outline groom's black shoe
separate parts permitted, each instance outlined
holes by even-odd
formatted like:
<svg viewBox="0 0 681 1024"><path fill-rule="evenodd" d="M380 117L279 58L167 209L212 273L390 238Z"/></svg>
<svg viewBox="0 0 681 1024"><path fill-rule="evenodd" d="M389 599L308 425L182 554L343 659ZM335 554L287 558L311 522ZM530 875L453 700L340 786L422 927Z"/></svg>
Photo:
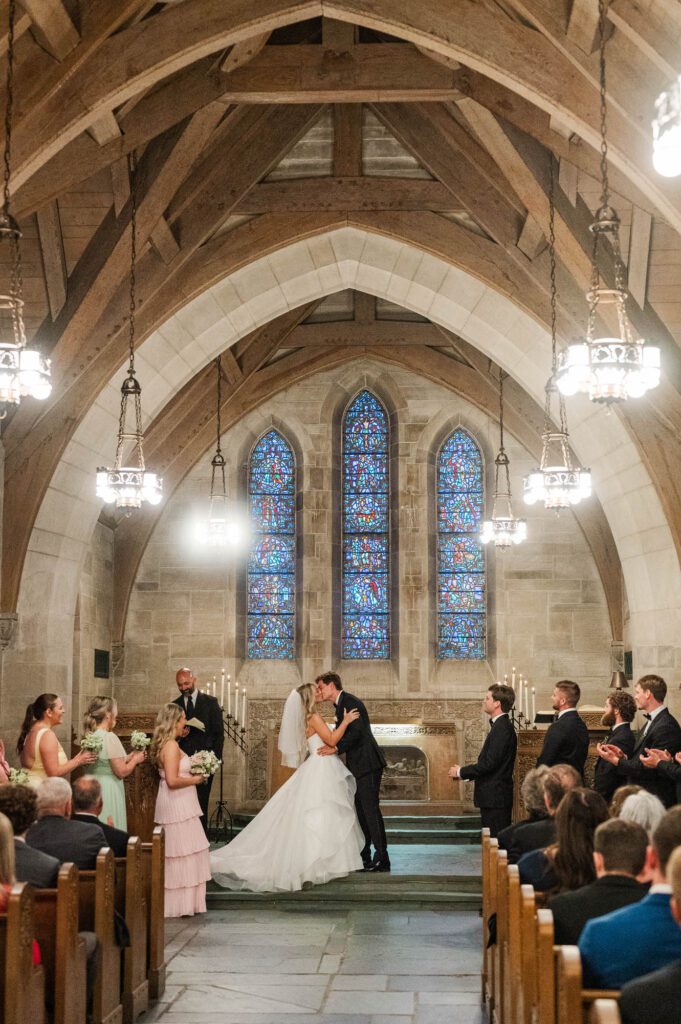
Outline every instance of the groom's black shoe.
<svg viewBox="0 0 681 1024"><path fill-rule="evenodd" d="M380 873L378 872L389 873L391 870L391 864L387 859L374 862L367 870L371 872Z"/></svg>

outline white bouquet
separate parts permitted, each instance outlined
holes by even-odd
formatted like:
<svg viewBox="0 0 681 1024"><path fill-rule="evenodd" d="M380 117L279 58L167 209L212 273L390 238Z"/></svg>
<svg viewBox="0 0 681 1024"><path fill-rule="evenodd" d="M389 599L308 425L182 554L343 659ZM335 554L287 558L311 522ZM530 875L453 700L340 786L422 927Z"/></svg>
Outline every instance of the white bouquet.
<svg viewBox="0 0 681 1024"><path fill-rule="evenodd" d="M145 751L151 741L149 737L142 731L136 730L132 732L130 739L130 746L133 751Z"/></svg>
<svg viewBox="0 0 681 1024"><path fill-rule="evenodd" d="M103 737L94 733L87 733L82 738L80 742L81 751L85 751L97 754L97 755L101 754L103 747Z"/></svg>
<svg viewBox="0 0 681 1024"><path fill-rule="evenodd" d="M29 779L28 772L22 768L10 768L8 777L11 784L16 785L26 785Z"/></svg>
<svg viewBox="0 0 681 1024"><path fill-rule="evenodd" d="M221 762L212 751L206 750L196 752L190 758L191 767L189 772L194 775L203 775L205 780L216 773L221 763Z"/></svg>

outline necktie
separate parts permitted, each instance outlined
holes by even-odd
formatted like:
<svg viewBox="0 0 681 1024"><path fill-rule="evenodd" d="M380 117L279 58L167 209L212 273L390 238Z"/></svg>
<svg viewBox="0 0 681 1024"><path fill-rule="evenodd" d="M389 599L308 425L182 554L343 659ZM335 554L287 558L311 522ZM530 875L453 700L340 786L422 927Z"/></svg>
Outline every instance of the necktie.
<svg viewBox="0 0 681 1024"><path fill-rule="evenodd" d="M191 695L187 698L186 707L186 717L188 720L194 717L194 703Z"/></svg>

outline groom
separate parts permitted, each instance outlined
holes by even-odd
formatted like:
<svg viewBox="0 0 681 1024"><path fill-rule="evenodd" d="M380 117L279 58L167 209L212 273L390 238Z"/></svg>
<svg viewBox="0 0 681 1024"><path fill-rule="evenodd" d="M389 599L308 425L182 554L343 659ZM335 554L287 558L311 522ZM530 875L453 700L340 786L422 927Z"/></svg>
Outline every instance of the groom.
<svg viewBox="0 0 681 1024"><path fill-rule="evenodd" d="M379 804L379 793L382 775L386 762L381 750L372 733L368 713L362 701L343 690L340 675L330 671L315 678L318 700L333 700L336 706L336 724L340 724L345 710L357 710L361 716L349 726L335 748L326 746L319 749L318 754L346 754L346 766L356 779L357 785L355 799L356 813L365 838L365 844L361 852L365 871L380 872L390 872L385 828ZM372 843L375 851L372 860L371 853Z"/></svg>

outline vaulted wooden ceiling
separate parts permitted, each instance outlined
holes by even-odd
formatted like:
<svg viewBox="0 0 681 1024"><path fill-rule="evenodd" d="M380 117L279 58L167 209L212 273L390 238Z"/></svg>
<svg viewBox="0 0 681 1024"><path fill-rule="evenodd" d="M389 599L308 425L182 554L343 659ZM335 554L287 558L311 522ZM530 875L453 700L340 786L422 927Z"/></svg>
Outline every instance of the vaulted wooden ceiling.
<svg viewBox="0 0 681 1024"><path fill-rule="evenodd" d="M47 403L26 402L4 423L5 480L2 608L14 609L31 526L59 459L90 404L126 358L131 199L126 155L135 150L139 164L139 342L187 301L226 274L287 243L347 223L406 241L470 270L544 323L548 323L548 191L550 160L556 160L559 329L563 342L583 334L591 241L588 225L598 200L597 0L225 0L23 0L17 23L17 110L14 151L13 201L22 229L27 331L52 358L55 390ZM681 67L681 5L673 0L613 0L609 8L608 66L611 169L632 291L630 313L636 329L663 349L664 383L652 396L618 411L642 454L681 550L681 455L677 441L681 424L681 185L656 177L650 163L650 123L655 97ZM303 307L240 342L226 357L228 419L308 364L347 359L363 322L370 350L385 346L386 331L365 307L345 328L316 325L313 307ZM479 402L489 408L494 366L429 324L417 324L398 358L446 376L478 378ZM155 463L176 484L212 442L212 417L186 417L180 448L166 412L148 430ZM118 549L124 592L151 525L135 537L130 520L119 529ZM614 544L601 512L591 544L601 543L600 565L615 574ZM181 408L206 401L205 371L184 389ZM513 398L520 434L529 399L518 389ZM8 276L8 255L0 253L0 285ZM604 256L602 274L612 281L612 260ZM0 24L5 25L7 0L1 0Z"/></svg>

